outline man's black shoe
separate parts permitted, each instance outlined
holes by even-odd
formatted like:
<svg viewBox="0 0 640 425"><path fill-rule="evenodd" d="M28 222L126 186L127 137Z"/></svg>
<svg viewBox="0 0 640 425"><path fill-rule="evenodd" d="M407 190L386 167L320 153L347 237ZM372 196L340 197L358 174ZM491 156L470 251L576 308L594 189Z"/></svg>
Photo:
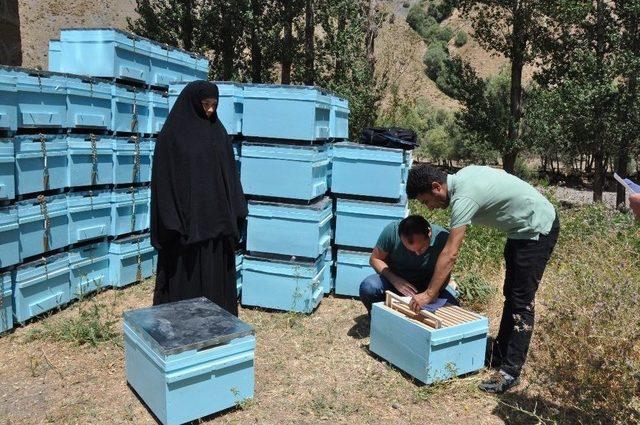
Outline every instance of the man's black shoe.
<svg viewBox="0 0 640 425"><path fill-rule="evenodd" d="M482 391L495 394L500 394L515 386L519 384L519 378L515 378L505 372L501 370L493 375L488 379L479 384L478 388Z"/></svg>

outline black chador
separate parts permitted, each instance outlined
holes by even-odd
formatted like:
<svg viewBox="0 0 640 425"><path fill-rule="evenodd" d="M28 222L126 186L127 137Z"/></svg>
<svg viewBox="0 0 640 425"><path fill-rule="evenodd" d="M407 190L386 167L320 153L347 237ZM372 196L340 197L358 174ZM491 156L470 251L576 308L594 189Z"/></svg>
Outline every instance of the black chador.
<svg viewBox="0 0 640 425"><path fill-rule="evenodd" d="M206 81L197 81L188 84L177 99L159 135L154 154L151 187L151 238L153 246L159 251L154 304L157 304L204 296L237 316L237 294L234 250L239 237L241 227L247 215L247 207L237 170L231 140L215 112L208 117L202 102L206 99L218 99L218 87Z"/></svg>

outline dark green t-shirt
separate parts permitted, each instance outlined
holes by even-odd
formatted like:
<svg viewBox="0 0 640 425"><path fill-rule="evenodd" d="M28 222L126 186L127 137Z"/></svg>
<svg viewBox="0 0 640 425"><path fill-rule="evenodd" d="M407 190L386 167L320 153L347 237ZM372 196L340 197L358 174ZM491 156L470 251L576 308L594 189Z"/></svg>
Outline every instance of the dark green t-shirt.
<svg viewBox="0 0 640 425"><path fill-rule="evenodd" d="M397 220L388 224L381 233L375 247L389 254L386 261L392 272L406 280L413 285L420 291L425 290L433 274L438 256L446 244L449 232L441 226L431 224L432 235L429 247L425 253L419 256L405 248L398 233L399 224L401 220Z"/></svg>

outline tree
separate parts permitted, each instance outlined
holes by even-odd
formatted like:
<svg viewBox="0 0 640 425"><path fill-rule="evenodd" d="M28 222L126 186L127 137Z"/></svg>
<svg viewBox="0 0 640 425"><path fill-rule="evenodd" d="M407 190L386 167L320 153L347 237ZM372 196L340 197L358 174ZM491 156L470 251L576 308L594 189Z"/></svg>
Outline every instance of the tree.
<svg viewBox="0 0 640 425"><path fill-rule="evenodd" d="M544 29L546 20L538 0L461 0L460 5L464 15L471 20L473 26L475 39L486 49L503 55L511 61L510 84L510 101L508 131L508 135L502 159L504 169L510 173L514 173L517 156L522 147L520 139L520 126L522 115L522 101L523 95L522 74L525 64L532 62L536 56L536 46L547 34Z"/></svg>

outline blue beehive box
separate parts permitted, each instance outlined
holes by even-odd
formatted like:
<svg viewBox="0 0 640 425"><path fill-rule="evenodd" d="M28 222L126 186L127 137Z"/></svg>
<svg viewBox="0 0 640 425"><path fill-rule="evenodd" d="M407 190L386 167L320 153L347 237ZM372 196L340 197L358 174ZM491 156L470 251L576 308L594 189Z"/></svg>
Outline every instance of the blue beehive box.
<svg viewBox="0 0 640 425"><path fill-rule="evenodd" d="M305 86L277 85L252 85L244 85L244 109L242 131L243 136L304 141L324 140L330 138L331 134L330 129L331 102L329 95L320 88Z"/></svg>
<svg viewBox="0 0 640 425"><path fill-rule="evenodd" d="M13 206L6 206L4 207L0 207L0 269L2 269L19 263L21 260L19 245L19 233L18 214L17 209Z"/></svg>
<svg viewBox="0 0 640 425"><path fill-rule="evenodd" d="M236 272L237 293L239 298L241 294L242 284L242 276L243 258L243 254L240 252L236 252L235 256Z"/></svg>
<svg viewBox="0 0 640 425"><path fill-rule="evenodd" d="M350 110L348 104L348 100L334 95L335 96L331 96L330 134L330 137L334 139L347 139L349 136L349 118Z"/></svg>
<svg viewBox="0 0 640 425"><path fill-rule="evenodd" d="M128 188L118 189L112 192L111 199L111 221L112 225L110 231L110 236L120 236L129 233L143 231L149 227L150 187L132 187Z"/></svg>
<svg viewBox="0 0 640 425"><path fill-rule="evenodd" d="M151 57L150 65L151 77L150 84L155 86L168 87L172 82L179 81L208 80L209 62L205 57L179 49L165 45L154 43L154 53Z"/></svg>
<svg viewBox="0 0 640 425"><path fill-rule="evenodd" d="M304 146L252 143L244 142L242 146L242 168L241 179L244 193L250 195L295 199L309 201L325 194L328 190L327 175L329 160L326 146Z"/></svg>
<svg viewBox="0 0 640 425"><path fill-rule="evenodd" d="M20 68L12 68L16 79L18 115L17 128L54 128L59 129L67 127L67 79L65 75L32 69Z"/></svg>
<svg viewBox="0 0 640 425"><path fill-rule="evenodd" d="M18 114L17 80L17 78L13 73L9 71L9 68L0 66L0 98L3 100L0 103L0 130L7 131L16 131L18 124L17 118Z"/></svg>
<svg viewBox="0 0 640 425"><path fill-rule="evenodd" d="M106 82L87 77L72 76L68 76L66 85L67 89L67 116L66 120L68 128L81 129L92 129L105 130L110 129L112 112L111 109L112 85Z"/></svg>
<svg viewBox="0 0 640 425"><path fill-rule="evenodd" d="M151 128L149 94L147 90L137 88L118 84L112 84L112 118L111 127L112 131L119 133L127 133L142 134L149 133Z"/></svg>
<svg viewBox="0 0 640 425"><path fill-rule="evenodd" d="M335 287L335 263L332 249L330 247L325 253L324 257L325 259L325 272L324 276L323 283L324 294L329 294Z"/></svg>
<svg viewBox="0 0 640 425"><path fill-rule="evenodd" d="M169 114L169 98L167 94L159 91L151 90L149 92L149 104L151 112L150 129L146 132L156 134L160 132Z"/></svg>
<svg viewBox="0 0 640 425"><path fill-rule="evenodd" d="M13 311L12 288L12 272L4 272L0 274L0 334L13 328Z"/></svg>
<svg viewBox="0 0 640 425"><path fill-rule="evenodd" d="M114 143L113 137L109 136L98 136L90 134L81 135L75 134L71 134L67 136L68 156L68 187L76 187L102 185L108 185L113 184L113 177L114 159L113 155Z"/></svg>
<svg viewBox="0 0 640 425"><path fill-rule="evenodd" d="M41 196L36 199L22 201L17 203L19 226L20 253L23 260L27 258L53 250L66 247L69 243L69 222L67 200L65 194L46 197Z"/></svg>
<svg viewBox="0 0 640 425"><path fill-rule="evenodd" d="M253 397L254 391L254 360L255 340L253 328L205 298L196 298L123 313L124 315L125 363L127 381L163 425L177 425L210 415L237 405Z"/></svg>
<svg viewBox="0 0 640 425"><path fill-rule="evenodd" d="M91 191L73 192L68 194L69 228L69 243L74 244L80 242L98 238L103 238L109 236L111 228L111 192L107 190L100 190L96 191Z"/></svg>
<svg viewBox="0 0 640 425"><path fill-rule="evenodd" d="M0 138L0 201L9 201L15 199L15 160L13 139L9 138Z"/></svg>
<svg viewBox="0 0 640 425"><path fill-rule="evenodd" d="M373 304L370 333L370 350L423 383L428 384L483 369L487 344L488 318L449 304L434 313L443 323L441 328L437 329L407 317L402 313L380 302Z"/></svg>
<svg viewBox="0 0 640 425"><path fill-rule="evenodd" d="M231 82L213 82L218 86L219 94L218 106L216 112L221 122L229 135L234 135L242 133L243 121L243 86L239 84ZM176 83L171 84L169 88L169 103L171 109L177 98L184 88L187 83Z"/></svg>
<svg viewBox="0 0 640 425"><path fill-rule="evenodd" d="M407 201L404 196L399 203L391 203L346 199L338 199L336 207L336 220L335 243L336 245L348 247L356 247L366 249L372 249L385 226L392 221L405 218L408 214Z"/></svg>
<svg viewBox="0 0 640 425"><path fill-rule="evenodd" d="M65 135L23 135L14 137L16 195L22 195L51 190L61 189L67 187L68 175L67 143Z"/></svg>
<svg viewBox="0 0 640 425"><path fill-rule="evenodd" d="M111 286L118 287L126 286L135 282L139 282L153 275L153 266L155 251L151 245L149 235L145 234L143 235L135 235L120 239L111 241L109 249L109 281Z"/></svg>
<svg viewBox="0 0 640 425"><path fill-rule="evenodd" d="M114 143L114 184L118 185L149 182L151 179L151 140L147 138L141 138L135 137L117 137Z"/></svg>
<svg viewBox="0 0 640 425"><path fill-rule="evenodd" d="M71 299L80 299L89 294L109 286L109 242L101 242L71 249L69 253L70 283L70 295Z"/></svg>
<svg viewBox="0 0 640 425"><path fill-rule="evenodd" d="M254 253L267 253L310 258L315 258L324 253L330 244L331 234L332 201L326 197L308 206L256 201L249 201L249 209L247 239L247 251Z"/></svg>
<svg viewBox="0 0 640 425"><path fill-rule="evenodd" d="M50 39L48 45L48 71L54 71L62 69L60 63L61 59L61 43L59 39Z"/></svg>
<svg viewBox="0 0 640 425"><path fill-rule="evenodd" d="M400 198L404 194L403 179L405 164L404 150L398 149L384 148L347 142L340 142L333 145L332 174L331 191L338 194L394 199Z"/></svg>
<svg viewBox="0 0 640 425"><path fill-rule="evenodd" d="M263 258L245 255L243 259L243 283L241 300L243 305L252 306L303 313L311 313L321 301L324 295L323 283L325 278L326 267L323 253L316 260L306 261L292 261Z"/></svg>
<svg viewBox="0 0 640 425"><path fill-rule="evenodd" d="M70 279L68 253L64 253L39 259L29 263L20 265L12 272L13 288L14 313L16 321L21 323L35 316L66 304L70 301Z"/></svg>
<svg viewBox="0 0 640 425"><path fill-rule="evenodd" d="M359 297L359 290L361 282L367 277L375 273L374 269L370 266L369 261L371 252L364 252L344 250L338 250L337 254L336 273L335 293L339 295Z"/></svg>

